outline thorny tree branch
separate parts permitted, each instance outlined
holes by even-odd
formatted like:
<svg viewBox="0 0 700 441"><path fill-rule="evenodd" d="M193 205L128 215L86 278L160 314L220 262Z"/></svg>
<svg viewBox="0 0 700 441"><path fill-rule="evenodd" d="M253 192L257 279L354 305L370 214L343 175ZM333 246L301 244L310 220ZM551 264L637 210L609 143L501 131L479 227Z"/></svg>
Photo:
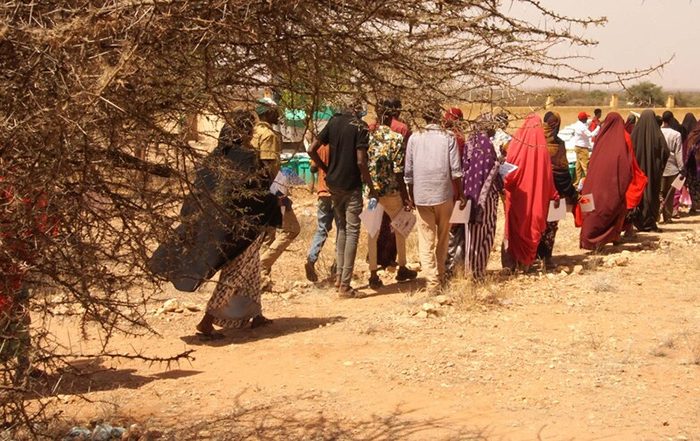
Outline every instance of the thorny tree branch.
<svg viewBox="0 0 700 441"><path fill-rule="evenodd" d="M145 317L149 301L159 292L159 282L147 270L146 263L155 246L171 234L184 193L191 187L194 167L214 141L215 134L201 134L199 142L191 142L193 129L186 124L197 115L215 115L222 119L230 109L248 106L267 89L303 98L308 116L320 104L330 104L347 95L363 93L369 102L392 95L401 97L409 120L431 102L504 106L520 95L522 82L533 77L578 84L610 84L640 78L659 67L618 72L601 69L590 72L574 68L575 49L596 44L585 37L585 27L605 24L603 18L575 18L545 7L537 0L384 0L374 1L282 0L45 1L11 0L0 3L0 174L4 188L12 188L13 200L0 203L3 244L0 248L1 268L26 268L33 322L32 356L41 369L59 370L71 356L48 330L48 321L59 304L75 310L83 334L99 333L102 351L91 355L110 356L109 342L114 332L137 334L151 331ZM4 389L0 391L0 425L13 421L37 437L40 422L52 413L46 405L25 402L21 392ZM514 17L513 6L532 9L541 15L542 26ZM40 210L52 228L36 231L37 202L44 197L48 205ZM3 357L0 372L4 384L11 383L15 365ZM567 45L573 48L570 56L551 56L551 49ZM250 220L241 214L237 219L242 229ZM146 360L140 354L120 356ZM18 202L29 200L28 209ZM10 287L0 285L1 294Z"/></svg>

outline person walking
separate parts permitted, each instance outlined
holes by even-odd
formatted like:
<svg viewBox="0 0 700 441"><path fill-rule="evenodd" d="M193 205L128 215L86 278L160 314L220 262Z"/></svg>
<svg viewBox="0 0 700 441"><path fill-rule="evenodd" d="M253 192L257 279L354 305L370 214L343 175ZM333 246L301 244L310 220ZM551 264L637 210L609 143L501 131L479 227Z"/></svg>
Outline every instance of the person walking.
<svg viewBox="0 0 700 441"><path fill-rule="evenodd" d="M412 207L404 181L404 165L405 149L402 135L393 131L390 126L394 116L394 112L391 108L391 103L387 100L378 108L379 124L370 134L369 138L368 159L368 166L376 195L385 212L392 220L403 211L411 211ZM407 268L405 237L397 231L395 235L398 263L398 270L396 276L398 282L416 279L417 273ZM378 274L377 251L378 235L368 236L369 264L370 274L369 283L370 289L379 289L384 285Z"/></svg>
<svg viewBox="0 0 700 441"><path fill-rule="evenodd" d="M476 280L483 280L486 274L486 269L495 239L499 194L503 187L502 179L499 173L500 164L490 138L495 131L485 119L479 122L486 126L472 135L466 140L462 162L463 170L462 189L464 198L471 203L470 217L465 226L468 230L469 242L465 248L465 262L466 270Z"/></svg>
<svg viewBox="0 0 700 441"><path fill-rule="evenodd" d="M272 128L279 121L279 110L275 101L269 98L260 99L256 108L258 120L254 128L251 144L258 154L258 158L266 170L271 181L275 180L280 170L281 136ZM290 199L285 195L282 199L285 208L281 228L267 227L263 244L260 262L262 273L262 288L269 288L273 282L271 276L272 268L274 264L299 234L301 229Z"/></svg>
<svg viewBox="0 0 700 441"><path fill-rule="evenodd" d="M687 148L685 167L688 190L691 197L691 203L690 214L695 214L700 204L700 122L696 122L694 126L690 131L686 142Z"/></svg>
<svg viewBox="0 0 700 441"><path fill-rule="evenodd" d="M250 144L254 120L249 112L241 110L231 113L221 131L217 147L199 163L192 192L187 195L180 212L181 223L175 231L175 237L161 244L150 259L149 266L152 272L171 282L180 291L193 292L220 270L220 276L202 319L196 326L198 334L205 340L223 337L214 330L214 325L229 328L243 327L248 324L252 327L261 326L271 322L262 315L260 274L260 249L264 240L266 227L281 225L282 217L279 198L269 192L270 182L268 170L258 158L258 153Z"/></svg>
<svg viewBox="0 0 700 441"><path fill-rule="evenodd" d="M663 173L661 189L661 197L663 201L662 212L663 223L671 223L674 215L675 190L673 189L672 185L681 172L685 174L683 167L684 163L683 156L683 138L682 134L679 130L685 131L674 117L673 113L669 111L665 111L662 115L662 125L661 130L669 150L670 154L665 166Z"/></svg>
<svg viewBox="0 0 700 441"><path fill-rule="evenodd" d="M326 174L326 182L331 194L337 230L336 249L336 284L340 298L351 298L358 297L359 293L351 287L360 229L360 215L363 209L362 184L368 185L371 197L376 197L368 167L367 151L369 142L368 125L361 119L366 113L362 103L359 99L344 105L342 111L333 116L312 144L309 153L310 157ZM329 145L329 161L327 166L317 152L323 144Z"/></svg>
<svg viewBox="0 0 700 441"><path fill-rule="evenodd" d="M559 195L554 184L550 157L541 119L535 114L531 114L525 121L523 125L514 135L507 152L507 162L518 167L505 176L504 183L506 197L504 242L502 248L502 264L504 268L512 271L518 268L528 269L536 258L538 246L546 229L546 222L550 201L554 201L558 207Z"/></svg>
<svg viewBox="0 0 700 441"><path fill-rule="evenodd" d="M646 178L640 171L635 158L631 138L625 129L625 124L620 114L612 111L607 116L591 158L588 177L584 184L582 193L593 195L596 210L582 214L582 226L580 236L580 247L589 250L596 250L608 243L613 243L619 240L624 229L628 211L640 202L646 183Z"/></svg>
<svg viewBox="0 0 700 441"><path fill-rule="evenodd" d="M600 130L599 124L594 130L589 130L588 120L589 116L585 111L578 114L578 119L573 128L574 132L571 142L575 147L576 157L576 178L574 184L577 188L583 178L584 179L587 173L590 154L593 148L592 138L596 136Z"/></svg>
<svg viewBox="0 0 700 441"><path fill-rule="evenodd" d="M656 224L659 217L662 179L666 163L670 155L666 140L657 122L656 116L652 109L643 110L631 136L636 158L639 166L648 179L648 183L645 189L643 198L633 214L635 228L642 232L661 231Z"/></svg>
<svg viewBox="0 0 700 441"><path fill-rule="evenodd" d="M439 125L441 113L438 107L426 111L423 117L426 124L424 129L412 135L407 145L405 169L405 181L408 185L411 199L418 211L418 227L419 251L422 269L426 275L428 289L434 294L445 281L445 265L448 249L450 225L449 221L454 207L454 200L459 199L462 208L467 204L460 190L462 174L457 143L454 136Z"/></svg>
<svg viewBox="0 0 700 441"><path fill-rule="evenodd" d="M397 242L394 231L391 226L391 217L386 213L384 213L381 226L377 238L377 265L380 267L387 267L397 264ZM389 126L392 131L401 135L403 139L403 146L404 150L410 134L410 128L406 123L400 120L402 105L401 99L395 98L384 99L376 108L391 113L391 121ZM374 131L381 123L382 118L378 110L376 121L370 125L370 133Z"/></svg>
<svg viewBox="0 0 700 441"><path fill-rule="evenodd" d="M558 136L561 123L561 119L559 114L555 112L547 112L544 117L543 125L551 166L554 183L556 189L559 195L560 199L566 199L567 203L571 205L575 204L578 198L578 193L573 184L571 175L569 170L565 144ZM559 224L558 220L551 222L547 222L545 230L538 246L537 257L542 259L545 269L551 269L555 266L552 260L554 246Z"/></svg>
<svg viewBox="0 0 700 441"><path fill-rule="evenodd" d="M326 182L326 173L316 163L312 161L311 166L311 171L318 174L316 189L318 201L317 206L317 228L312 239L305 266L305 272L307 280L314 282L318 282L318 276L315 267L316 262L332 228L334 216L331 194ZM329 160L329 149L328 145L322 145L318 150L318 155L323 163L327 167Z"/></svg>

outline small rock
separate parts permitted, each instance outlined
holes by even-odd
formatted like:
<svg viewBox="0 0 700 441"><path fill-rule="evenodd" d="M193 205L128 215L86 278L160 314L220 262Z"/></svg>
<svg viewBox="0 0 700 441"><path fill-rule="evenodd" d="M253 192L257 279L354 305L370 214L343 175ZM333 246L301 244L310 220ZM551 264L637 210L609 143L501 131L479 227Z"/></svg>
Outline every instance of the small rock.
<svg viewBox="0 0 700 441"><path fill-rule="evenodd" d="M452 302L450 298L448 296L444 295L439 295L435 297L434 296L434 301L438 303L440 305L450 305Z"/></svg>
<svg viewBox="0 0 700 441"><path fill-rule="evenodd" d="M344 366L349 367L354 365L354 362L350 361L345 361L343 364Z"/></svg>
<svg viewBox="0 0 700 441"><path fill-rule="evenodd" d="M203 310L203 308L199 305L189 302L187 302L182 305L186 310L187 310L191 312L199 312Z"/></svg>
<svg viewBox="0 0 700 441"><path fill-rule="evenodd" d="M437 315L438 313L438 306L432 303L424 303L421 308L423 312L425 312L430 315Z"/></svg>
<svg viewBox="0 0 700 441"><path fill-rule="evenodd" d="M181 307L178 300L176 299L170 299L166 301L165 301L161 308L163 312L168 313L174 312L179 309L181 309Z"/></svg>
<svg viewBox="0 0 700 441"><path fill-rule="evenodd" d="M206 439L211 438L211 432L207 430L203 430L198 432L197 436L202 439Z"/></svg>
<svg viewBox="0 0 700 441"><path fill-rule="evenodd" d="M428 312L422 310L415 314L415 317L423 319L428 318L429 315Z"/></svg>
<svg viewBox="0 0 700 441"><path fill-rule="evenodd" d="M555 275L551 273L547 273L546 278L547 276L547 279L551 280L555 279Z"/></svg>
<svg viewBox="0 0 700 441"><path fill-rule="evenodd" d="M583 271L583 266L581 265L575 265L573 269L572 274L577 274L577 275L582 273Z"/></svg>

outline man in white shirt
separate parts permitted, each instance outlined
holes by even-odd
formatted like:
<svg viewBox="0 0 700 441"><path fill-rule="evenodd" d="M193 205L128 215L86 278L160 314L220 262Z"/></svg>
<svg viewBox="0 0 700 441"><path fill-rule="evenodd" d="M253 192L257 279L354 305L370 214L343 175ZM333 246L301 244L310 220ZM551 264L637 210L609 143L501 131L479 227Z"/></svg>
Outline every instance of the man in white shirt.
<svg viewBox="0 0 700 441"><path fill-rule="evenodd" d="M662 116L663 123L661 129L668 146L670 154L663 173L661 193L661 197L665 199L662 209L663 223L672 223L674 199L670 194L673 184L683 168L682 136L679 132L671 128L674 117L673 113L669 111L665 111Z"/></svg>
<svg viewBox="0 0 700 441"><path fill-rule="evenodd" d="M417 221L418 229L419 249L422 271L426 276L428 289L434 292L438 290L444 281L449 239L450 225L449 221L453 210L455 200L459 200L462 208L466 205L461 186L462 171L458 147L454 136L439 125L441 112L436 109L425 113L424 118L427 125L424 129L413 134L409 139L406 152L404 178L409 187L409 194L417 209L419 217Z"/></svg>
<svg viewBox="0 0 700 441"><path fill-rule="evenodd" d="M587 121L590 116L585 112L578 113L578 121L573 128L574 131L571 142L575 146L576 158L576 179L573 186L578 187L582 179L586 176L587 172L590 155L593 147L592 138L596 136L600 131L600 125L590 132Z"/></svg>

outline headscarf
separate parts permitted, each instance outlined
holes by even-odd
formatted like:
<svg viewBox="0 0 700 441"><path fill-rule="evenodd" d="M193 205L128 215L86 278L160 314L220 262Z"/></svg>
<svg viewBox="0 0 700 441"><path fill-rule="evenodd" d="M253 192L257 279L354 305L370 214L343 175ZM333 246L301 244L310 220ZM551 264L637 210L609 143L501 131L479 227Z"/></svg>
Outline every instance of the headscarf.
<svg viewBox="0 0 700 441"><path fill-rule="evenodd" d="M452 107L444 113L443 118L445 127L451 131L455 137L460 154L460 158L464 156L465 142L465 138L460 125L463 121L463 112L458 107Z"/></svg>
<svg viewBox="0 0 700 441"><path fill-rule="evenodd" d="M637 118L635 114L630 114L627 119L625 125L625 129L630 136L637 122Z"/></svg>
<svg viewBox="0 0 700 441"><path fill-rule="evenodd" d="M686 170L691 178L698 178L697 165L698 162L696 156L698 149L700 149L700 122L697 122L689 134L686 142L687 148L687 155L685 164Z"/></svg>
<svg viewBox="0 0 700 441"><path fill-rule="evenodd" d="M690 134L693 130L697 124L697 120L694 115L694 114L689 112L685 116L683 120L682 125L685 130L685 135L683 138L683 156L685 161L689 160L688 159L688 148L689 150L688 139Z"/></svg>
<svg viewBox="0 0 700 441"><path fill-rule="evenodd" d="M515 165L519 168L505 176L504 184L506 191L506 208L505 249L515 261L524 265L530 265L535 259L538 245L546 226L546 220L550 201L559 198L553 182L551 163L541 119L532 113L525 121L522 127L515 133L508 149L507 162Z"/></svg>
<svg viewBox="0 0 700 441"><path fill-rule="evenodd" d="M547 112L544 117L544 122L543 127L551 162L554 169L564 169L568 171L568 161L566 155L565 143L558 137L559 129L560 131L561 119L559 113L553 112Z"/></svg>
<svg viewBox="0 0 700 441"><path fill-rule="evenodd" d="M572 178L570 173L565 144L558 136L561 122L560 115L550 111L545 114L543 128L547 142L547 146L551 161L554 184L557 191L562 198L566 198L571 204L575 203L577 196L577 191L573 184Z"/></svg>
<svg viewBox="0 0 700 441"><path fill-rule="evenodd" d="M684 117L684 118L681 124L684 129L685 129L686 135L684 142L687 138L687 137L695 127L697 123L697 120L693 113L688 112Z"/></svg>
<svg viewBox="0 0 700 441"><path fill-rule="evenodd" d="M496 181L500 178L498 174L499 166L494 148L487 134L483 132L479 132L470 136L466 141L464 153L462 160L463 172L463 192L466 199L471 201L472 207L470 223L478 222L482 221L480 214L484 212L484 208L486 200Z"/></svg>
<svg viewBox="0 0 700 441"><path fill-rule="evenodd" d="M607 115L590 159L588 171L581 194L592 194L595 205L595 211L583 213L583 223L580 236L580 246L585 249L592 250L607 243L617 241L620 237L627 212L626 194L634 176L632 164L633 156L628 148L624 123L621 116L614 111Z"/></svg>
<svg viewBox="0 0 700 441"><path fill-rule="evenodd" d="M656 227L656 221L658 217L660 206L659 196L661 191L661 183L663 171L670 154L668 146L656 120L656 116L652 110L646 109L641 115L631 135L637 161L641 169L649 180L645 190L643 198L639 206L639 211L635 217L635 224L639 230L648 231Z"/></svg>

